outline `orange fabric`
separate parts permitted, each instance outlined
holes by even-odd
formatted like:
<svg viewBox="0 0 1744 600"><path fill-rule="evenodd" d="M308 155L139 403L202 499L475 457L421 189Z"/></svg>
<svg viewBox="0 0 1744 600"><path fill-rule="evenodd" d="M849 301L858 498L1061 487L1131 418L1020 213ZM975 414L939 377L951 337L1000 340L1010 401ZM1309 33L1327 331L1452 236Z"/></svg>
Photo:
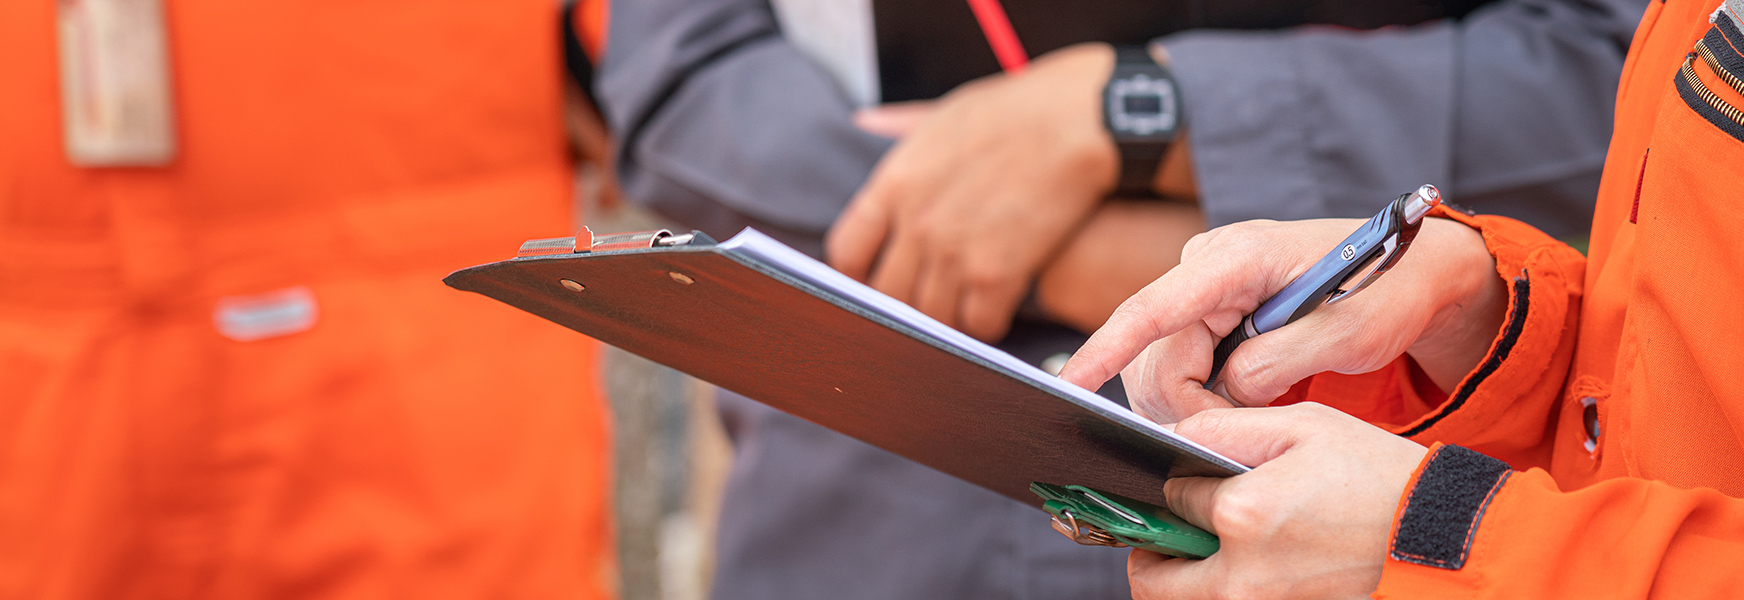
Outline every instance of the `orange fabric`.
<svg viewBox="0 0 1744 600"><path fill-rule="evenodd" d="M608 40L610 5L609 0L577 0L577 7L573 13L574 29L588 58L596 64L600 62Z"/></svg>
<svg viewBox="0 0 1744 600"><path fill-rule="evenodd" d="M1643 19L1621 81L1616 127L1598 200L1591 252L1587 260L1522 224L1495 217L1454 217L1482 230L1504 279L1527 278L1526 308L1518 337L1493 373L1473 372L1445 402L1425 402L1402 360L1372 375L1317 377L1290 399L1345 404L1423 442L1457 443L1509 461L1517 470L1486 507L1463 569L1448 570L1389 560L1376 598L1653 598L1732 597L1744 589L1744 366L1738 344L1744 331L1744 235L1736 201L1744 163L1744 144L1698 114L1680 97L1673 80L1697 40L1711 28L1708 19L1721 0L1652 4ZM1697 59L1696 75L1725 103L1744 108L1743 97ZM1589 452L1583 400L1595 401L1600 434Z"/></svg>
<svg viewBox="0 0 1744 600"><path fill-rule="evenodd" d="M439 278L454 268L505 257L521 240L569 232L570 181L561 128L556 4L541 1L373 0L317 4L166 0L180 153L169 168L75 169L62 152L53 1L0 3L0 177L0 598L610 598L615 575L610 527L609 428L595 372L596 344L489 300L445 288ZM224 299L298 287L311 290L319 316L307 331L246 342L225 338L214 325L214 309Z"/></svg>

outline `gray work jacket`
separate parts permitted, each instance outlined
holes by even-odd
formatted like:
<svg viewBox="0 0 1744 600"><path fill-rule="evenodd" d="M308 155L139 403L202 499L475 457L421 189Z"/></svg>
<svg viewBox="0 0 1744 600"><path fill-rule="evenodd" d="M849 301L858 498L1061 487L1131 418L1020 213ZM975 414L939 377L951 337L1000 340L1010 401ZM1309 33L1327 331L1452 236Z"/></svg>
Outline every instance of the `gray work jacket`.
<svg viewBox="0 0 1744 600"><path fill-rule="evenodd" d="M1439 182L1452 200L1479 211L1516 216L1560 236L1586 231L1610 132L1612 107L1625 49L1646 0L1503 0L1485 6L1459 20L1367 31L1314 27L1261 31L1190 31L1165 38L1189 113L1191 140L1202 205L1212 226L1254 218L1366 217L1388 199L1427 182ZM714 597L720 600L827 598L1127 598L1124 551L1077 546L1047 527L1044 513L752 402L725 394L719 405L737 451L721 519ZM827 72L785 40L767 0L619 0L612 5L609 41L596 89L618 143L619 175L627 197L721 239L750 224L816 256L826 230L890 144L851 125L852 102ZM1084 338L1054 325L1019 323L1001 347L1032 363L1076 348Z"/></svg>

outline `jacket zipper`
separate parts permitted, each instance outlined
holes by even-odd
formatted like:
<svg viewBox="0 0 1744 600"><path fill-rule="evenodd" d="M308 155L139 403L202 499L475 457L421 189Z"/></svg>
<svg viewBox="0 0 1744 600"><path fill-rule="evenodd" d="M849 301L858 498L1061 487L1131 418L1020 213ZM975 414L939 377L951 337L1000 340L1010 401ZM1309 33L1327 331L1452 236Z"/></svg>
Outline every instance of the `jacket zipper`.
<svg viewBox="0 0 1744 600"><path fill-rule="evenodd" d="M1695 44L1695 51L1688 54L1680 70L1681 75L1694 91L1709 105L1739 125L1744 127L1744 112L1722 100L1709 89L1694 72L1693 63L1698 54L1709 68L1740 93L1744 95L1744 81L1740 81L1737 77L1719 66L1711 51L1702 40Z"/></svg>
<svg viewBox="0 0 1744 600"><path fill-rule="evenodd" d="M1744 95L1744 81L1718 64L1717 59L1704 40L1698 40L1696 47L1697 52L1708 66L1734 89Z"/></svg>

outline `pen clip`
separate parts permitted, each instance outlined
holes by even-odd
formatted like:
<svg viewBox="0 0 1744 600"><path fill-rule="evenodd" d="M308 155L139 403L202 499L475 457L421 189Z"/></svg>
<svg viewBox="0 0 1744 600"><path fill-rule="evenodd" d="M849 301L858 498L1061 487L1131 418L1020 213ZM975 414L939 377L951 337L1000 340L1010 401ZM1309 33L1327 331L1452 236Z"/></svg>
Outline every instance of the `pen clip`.
<svg viewBox="0 0 1744 600"><path fill-rule="evenodd" d="M1397 251L1399 236L1395 234L1390 236L1385 240L1382 253L1376 255L1368 259L1363 265L1352 271L1340 285L1339 289L1335 289L1325 300L1324 305L1331 305L1346 299L1369 286L1383 273L1389 269L1403 255ZM1344 284L1366 269L1368 273L1354 286L1344 290Z"/></svg>
<svg viewBox="0 0 1744 600"><path fill-rule="evenodd" d="M1382 242L1381 252L1365 260L1362 265L1351 271L1332 293L1327 296L1324 305L1331 305L1346 299L1369 286L1397 263L1420 229L1424 214L1440 202L1439 191L1432 186L1425 185L1415 193L1402 195L1389 206L1390 217L1387 221L1388 235ZM1367 274L1354 286L1346 288L1345 283L1366 270Z"/></svg>

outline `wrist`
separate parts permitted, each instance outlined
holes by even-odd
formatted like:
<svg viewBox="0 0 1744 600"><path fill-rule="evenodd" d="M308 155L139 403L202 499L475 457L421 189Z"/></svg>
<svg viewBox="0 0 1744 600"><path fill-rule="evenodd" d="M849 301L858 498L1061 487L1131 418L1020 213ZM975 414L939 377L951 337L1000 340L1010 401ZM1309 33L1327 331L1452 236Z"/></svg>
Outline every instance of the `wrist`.
<svg viewBox="0 0 1744 600"><path fill-rule="evenodd" d="M1424 222L1424 233L1435 236L1434 272L1427 281L1435 282L1429 287L1439 293L1435 309L1418 340L1410 347L1409 352L1433 382L1445 392L1450 392L1486 355L1501 329L1508 303L1507 287L1497 272L1494 260L1480 232L1457 222L1440 218L1430 218Z"/></svg>
<svg viewBox="0 0 1744 600"><path fill-rule="evenodd" d="M1094 186L1093 200L1101 200L1117 187L1121 166L1120 152L1115 139L1102 124L1102 93L1116 60L1115 46L1100 42L1087 42L1061 48L1037 60L1022 77L1028 78L1033 87L1027 95L1032 98L1062 95L1061 90L1078 90L1070 94L1072 120L1077 123L1071 127L1054 129L1051 133L1058 148L1068 149L1069 154L1061 164L1071 178ZM1053 77L1055 70L1061 71L1059 78Z"/></svg>

